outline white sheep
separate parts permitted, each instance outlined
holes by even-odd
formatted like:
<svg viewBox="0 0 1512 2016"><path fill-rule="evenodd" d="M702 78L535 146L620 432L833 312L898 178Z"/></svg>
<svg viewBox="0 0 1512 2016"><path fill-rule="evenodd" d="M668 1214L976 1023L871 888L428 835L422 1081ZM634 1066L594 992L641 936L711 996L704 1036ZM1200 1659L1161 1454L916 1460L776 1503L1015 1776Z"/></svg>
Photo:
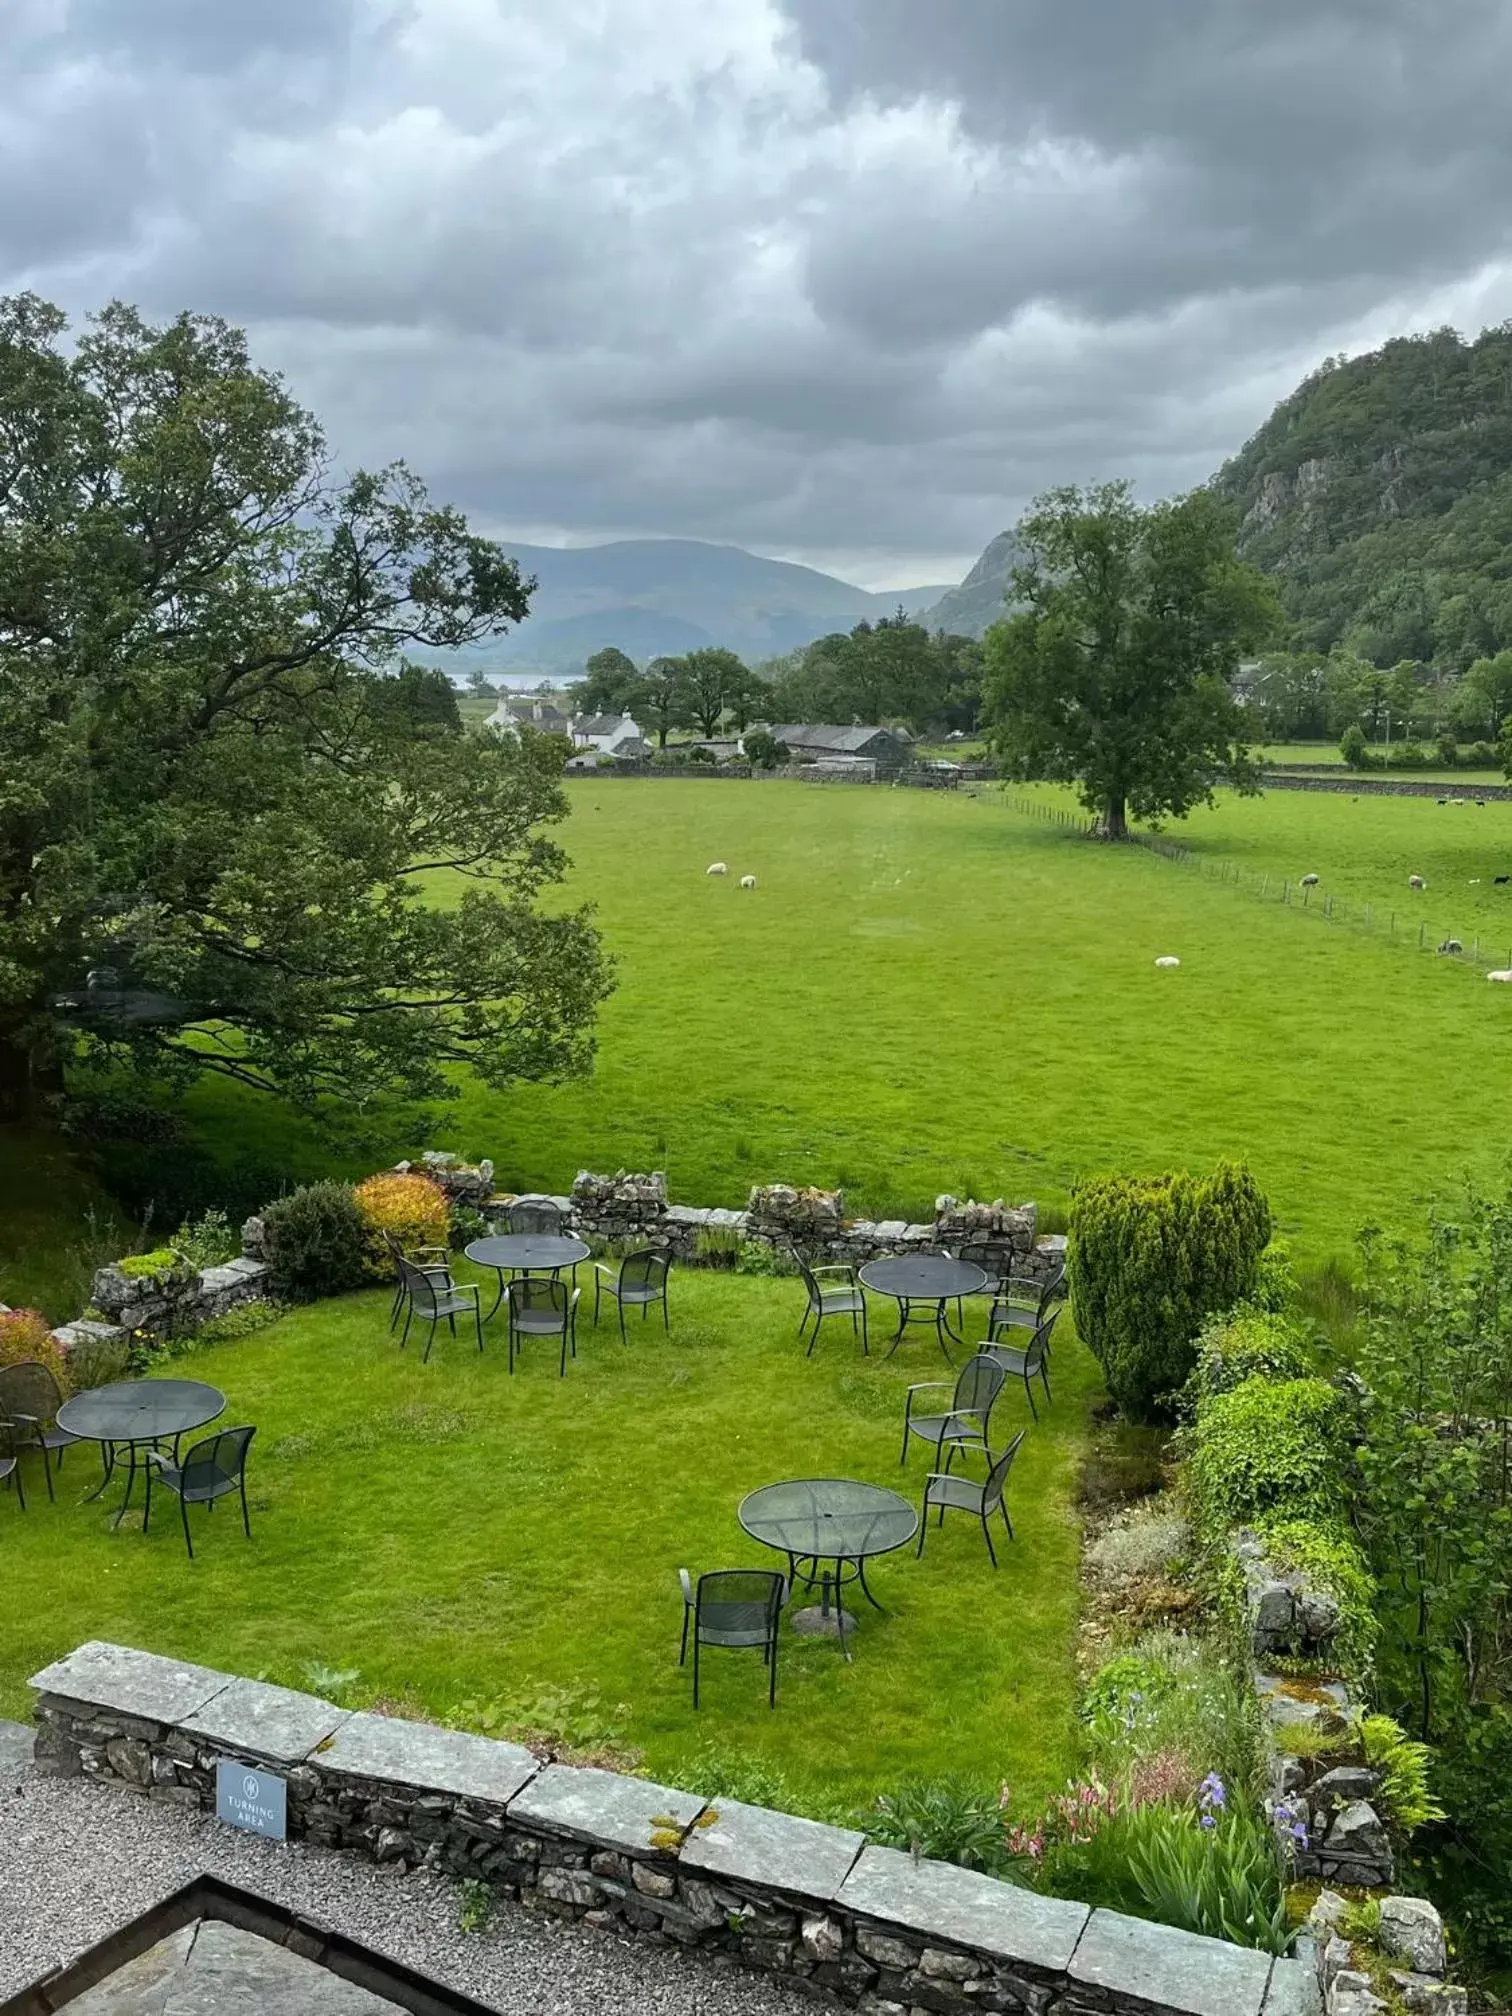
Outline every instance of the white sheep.
<svg viewBox="0 0 1512 2016"><path fill-rule="evenodd" d="M1487 973L1486 978L1492 982L1512 984L1512 969L1498 969Z"/></svg>
<svg viewBox="0 0 1512 2016"><path fill-rule="evenodd" d="M1425 879L1417 874L1411 874L1408 879L1409 888L1416 891L1425 891L1427 886Z"/></svg>
<svg viewBox="0 0 1512 2016"><path fill-rule="evenodd" d="M1309 873L1300 878L1299 886L1306 888L1318 886L1320 879L1319 875L1315 873Z"/></svg>
<svg viewBox="0 0 1512 2016"><path fill-rule="evenodd" d="M728 872L727 864L721 861L709 865L706 871L706 875L719 876L726 876Z"/></svg>
<svg viewBox="0 0 1512 2016"><path fill-rule="evenodd" d="M757 886L757 878L753 875L748 874L740 878L739 885L740 889L755 889Z"/></svg>
<svg viewBox="0 0 1512 2016"><path fill-rule="evenodd" d="M1181 963L1180 958L1170 955L1164 955L1155 959L1154 963L1157 968L1164 969L1178 968Z"/></svg>

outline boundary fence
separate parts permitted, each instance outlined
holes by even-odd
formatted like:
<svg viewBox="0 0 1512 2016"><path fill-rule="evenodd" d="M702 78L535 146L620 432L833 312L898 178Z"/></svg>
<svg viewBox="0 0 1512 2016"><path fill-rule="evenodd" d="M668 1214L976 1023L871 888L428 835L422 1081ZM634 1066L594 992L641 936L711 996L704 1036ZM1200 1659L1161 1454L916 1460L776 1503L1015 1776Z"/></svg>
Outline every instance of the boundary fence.
<svg viewBox="0 0 1512 2016"><path fill-rule="evenodd" d="M1138 832L1130 834L1132 841L1154 857L1202 876L1209 882L1227 885L1254 900L1272 902L1298 913L1482 970L1512 970L1512 942L1504 948L1481 927L1468 936L1387 906L1340 897L1317 886L1304 886L1266 871L1255 871L1221 857L1197 852L1164 835ZM1064 807L1045 805L1020 795L1004 793L1001 802L1017 813L1089 838L1097 830L1097 819Z"/></svg>

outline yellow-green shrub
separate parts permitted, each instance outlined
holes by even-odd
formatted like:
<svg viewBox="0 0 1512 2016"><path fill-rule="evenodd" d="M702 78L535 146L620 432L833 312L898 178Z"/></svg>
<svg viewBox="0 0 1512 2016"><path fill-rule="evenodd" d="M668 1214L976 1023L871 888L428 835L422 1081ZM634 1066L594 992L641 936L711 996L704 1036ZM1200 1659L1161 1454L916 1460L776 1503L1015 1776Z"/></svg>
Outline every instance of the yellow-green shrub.
<svg viewBox="0 0 1512 2016"><path fill-rule="evenodd" d="M54 1338L46 1317L34 1309L11 1309L0 1312L0 1366L35 1361L47 1365L65 1394L69 1389L66 1360L60 1347Z"/></svg>
<svg viewBox="0 0 1512 2016"><path fill-rule="evenodd" d="M390 1233L406 1251L421 1246L447 1247L449 1230L449 1204L444 1192L433 1180L419 1173L384 1172L368 1179L355 1189L356 1202L367 1230L367 1254L370 1271L378 1278L391 1279L396 1269L381 1234Z"/></svg>

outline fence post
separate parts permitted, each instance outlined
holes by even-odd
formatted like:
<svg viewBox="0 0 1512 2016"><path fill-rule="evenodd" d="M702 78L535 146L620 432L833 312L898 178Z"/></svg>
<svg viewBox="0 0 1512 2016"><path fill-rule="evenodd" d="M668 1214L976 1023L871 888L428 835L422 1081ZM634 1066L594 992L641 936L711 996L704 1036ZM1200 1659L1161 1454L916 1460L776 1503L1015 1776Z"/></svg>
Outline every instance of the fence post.
<svg viewBox="0 0 1512 2016"><path fill-rule="evenodd" d="M1267 892L1268 874L1263 874L1260 895L1263 901Z"/></svg>
<svg viewBox="0 0 1512 2016"><path fill-rule="evenodd" d="M1310 908L1310 896L1311 892L1310 887L1305 887L1303 897L1303 909Z"/></svg>
<svg viewBox="0 0 1512 2016"><path fill-rule="evenodd" d="M1424 945L1425 921L1420 921L1418 940L1418 949L1424 949Z"/></svg>
<svg viewBox="0 0 1512 2016"><path fill-rule="evenodd" d="M1330 893L1325 896L1325 918L1331 918L1332 914L1332 897Z"/></svg>

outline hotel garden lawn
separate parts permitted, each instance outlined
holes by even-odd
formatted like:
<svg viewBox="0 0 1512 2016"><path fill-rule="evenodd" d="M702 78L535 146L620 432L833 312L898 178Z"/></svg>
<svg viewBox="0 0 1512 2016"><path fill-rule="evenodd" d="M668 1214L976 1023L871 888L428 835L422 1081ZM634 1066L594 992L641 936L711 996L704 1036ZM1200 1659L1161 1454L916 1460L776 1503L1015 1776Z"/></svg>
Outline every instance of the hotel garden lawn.
<svg viewBox="0 0 1512 2016"><path fill-rule="evenodd" d="M776 1712L766 1709L764 1668L756 1653L705 1652L703 1705L694 1716L689 1672L678 1670L679 1568L785 1565L740 1531L736 1507L755 1486L790 1478L848 1477L897 1488L918 1505L931 1454L919 1441L898 1465L907 1384L948 1375L931 1330L915 1329L889 1362L892 1305L874 1301L870 1359L838 1318L827 1319L812 1359L795 1336L804 1298L798 1281L674 1268L670 1334L631 1315L626 1349L609 1308L598 1330L585 1317L565 1381L549 1342L530 1340L511 1379L500 1316L481 1359L465 1329L439 1332L429 1365L387 1332L388 1289L307 1305L252 1338L196 1352L163 1368L224 1390L222 1425L257 1424L248 1473L253 1539L245 1541L234 1504L195 1517L196 1560L186 1559L175 1501L164 1492L145 1538L134 1514L112 1531L118 1489L84 1505L101 1474L93 1447L71 1449L52 1505L34 1458L27 1461L27 1512L0 1491L0 1562L7 1620L0 1636L0 1714L28 1714L27 1675L84 1640L101 1637L320 1692L341 1688L354 1704L379 1703L499 1734L531 1728L567 1735L579 1749L638 1750L651 1773L674 1777L707 1744L781 1775L783 1795L804 1807L846 1811L910 1773L990 1772L1026 1798L1057 1788L1074 1764L1072 1638L1077 1602L1076 1473L1100 1376L1063 1317L1052 1363L1054 1402L1032 1423L1020 1384L1010 1380L993 1419L994 1447L1030 1425L1008 1492L1016 1541L998 1532L995 1574L976 1520L953 1512L916 1561L912 1545L867 1569L885 1616L860 1601L850 1665L833 1639L783 1631Z"/></svg>

